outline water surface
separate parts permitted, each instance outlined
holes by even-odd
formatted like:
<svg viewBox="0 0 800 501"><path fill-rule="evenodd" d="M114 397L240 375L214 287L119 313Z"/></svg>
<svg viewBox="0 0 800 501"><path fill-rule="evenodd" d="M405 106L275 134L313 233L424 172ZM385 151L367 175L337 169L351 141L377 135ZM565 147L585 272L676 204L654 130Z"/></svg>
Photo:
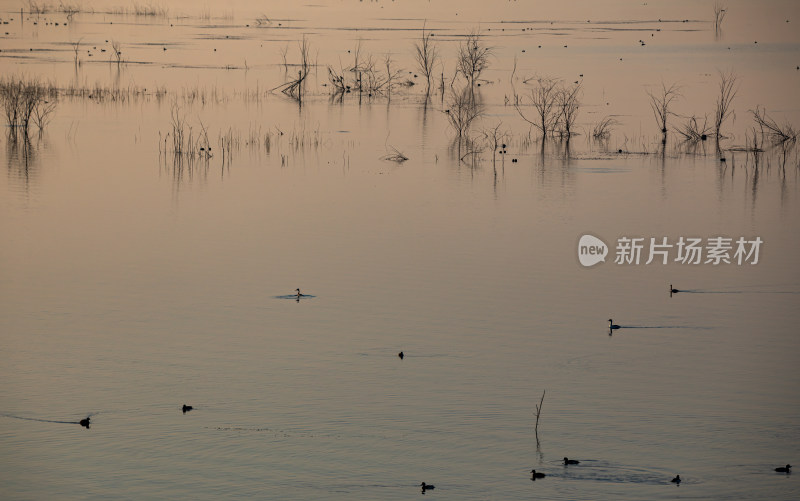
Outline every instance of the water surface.
<svg viewBox="0 0 800 501"><path fill-rule="evenodd" d="M68 20L58 12L32 17L5 6L0 66L5 74L37 76L58 86L128 88L125 99L61 98L51 124L27 144L2 136L5 175L0 177L0 330L3 342L0 367L0 495L10 499L200 498L406 499L420 495L420 481L438 486L425 495L449 499L797 499L796 478L772 470L797 461L799 275L796 259L800 238L797 147L771 148L758 157L737 150L753 124L747 110L762 105L777 118L799 124L797 8L793 2L769 2L757 12L748 2L731 2L721 37L713 33L711 6L692 2L585 2L576 8L508 2L485 6L446 2L355 2L262 9L245 1L217 11L170 1L168 16L116 15L104 1ZM413 80L412 48L423 24L435 32L448 74L462 34L477 26L495 49L479 93L487 112L473 134L500 124L509 133L506 156L485 150L474 160L459 161L438 93L426 105L418 85L386 96L331 98L325 65L347 66L357 43L380 59L388 51ZM758 265L615 265L613 254L592 269L579 266L575 246L585 232L613 245L619 237L759 237L764 241ZM735 69L741 84L721 156L713 144L682 145L672 132L664 151L644 92L664 80L684 86L675 112L684 115L712 112L718 70ZM540 140L506 100L525 76L551 75L571 82L585 76L579 135L569 143ZM211 158L177 159L161 147L176 105L194 128L207 126L215 153ZM304 105L270 90L287 80L279 50L287 46L290 62L305 34L317 60ZM588 130L607 113L621 121L607 142L592 142ZM121 40L127 64L109 63L106 40ZM230 132L241 142L226 156L218 139ZM70 43L81 39L86 51L76 68ZM402 163L380 160L395 147L410 159ZM536 405L546 390L537 437L534 431ZM624 327L609 336L607 318ZM548 476L531 482L531 468ZM91 414L89 430L76 423ZM294 299L295 288L314 297ZM582 462L564 467L564 455ZM272 24L256 25L263 13Z"/></svg>

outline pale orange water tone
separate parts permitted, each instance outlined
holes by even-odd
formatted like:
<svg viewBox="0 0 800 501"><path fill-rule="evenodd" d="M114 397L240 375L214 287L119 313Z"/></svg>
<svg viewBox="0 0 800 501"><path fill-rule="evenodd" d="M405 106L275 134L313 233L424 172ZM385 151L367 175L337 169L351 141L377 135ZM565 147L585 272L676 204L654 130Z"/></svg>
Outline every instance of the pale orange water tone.
<svg viewBox="0 0 800 501"><path fill-rule="evenodd" d="M794 476L774 471L798 452L798 323L800 316L798 149L792 141L777 146L756 130L750 110L761 108L780 125L800 125L798 3L729 1L721 32L713 30L713 2L568 2L343 1L301 5L235 1L220 4L84 2L72 17L57 8L35 15L29 3L0 3L0 78L36 78L58 90L55 111L41 134L32 126L28 140L3 127L4 175L0 177L0 497L11 499L88 499L131 498L404 499L420 495L420 482L437 485L425 495L453 499L797 499ZM758 264L681 264L673 246L668 264L616 264L615 243L625 238L762 238ZM575 137L544 139L514 108L516 92L526 113L533 79L545 75L582 88ZM473 92L485 111L458 146L446 113L459 43L474 29L492 52ZM690 116L712 119L720 70L737 75L737 92L720 141L683 142L677 130ZM371 58L382 73L389 54L399 84L389 93L334 95L327 67L350 78L358 43L362 64ZM440 54L433 93L427 102L412 48L426 26ZM680 86L670 114L665 148L647 96L663 83ZM312 60L302 104L279 91L296 73L304 36ZM575 251L582 235L593 235L610 247L604 261L584 268ZM176 154L172 145L176 117L198 141L194 155ZM606 116L617 122L606 139L594 140L590 131ZM536 439L535 411L545 390ZM761 140L761 154L745 150ZM547 476L531 483L531 469Z"/></svg>

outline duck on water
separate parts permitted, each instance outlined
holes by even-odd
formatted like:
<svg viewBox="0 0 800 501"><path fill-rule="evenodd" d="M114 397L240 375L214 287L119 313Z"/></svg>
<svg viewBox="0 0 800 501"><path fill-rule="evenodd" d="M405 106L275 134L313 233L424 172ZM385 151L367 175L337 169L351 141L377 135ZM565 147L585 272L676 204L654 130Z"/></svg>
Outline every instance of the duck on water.
<svg viewBox="0 0 800 501"><path fill-rule="evenodd" d="M532 470L531 471L531 480L539 479L541 478L545 478L546 476L546 474L538 472L534 469Z"/></svg>
<svg viewBox="0 0 800 501"><path fill-rule="evenodd" d="M791 473L791 465L787 463L785 467L781 467L775 468L775 472Z"/></svg>
<svg viewBox="0 0 800 501"><path fill-rule="evenodd" d="M620 327L619 325L613 324L613 320L612 319L608 319L609 325L609 329L611 330L620 329Z"/></svg>

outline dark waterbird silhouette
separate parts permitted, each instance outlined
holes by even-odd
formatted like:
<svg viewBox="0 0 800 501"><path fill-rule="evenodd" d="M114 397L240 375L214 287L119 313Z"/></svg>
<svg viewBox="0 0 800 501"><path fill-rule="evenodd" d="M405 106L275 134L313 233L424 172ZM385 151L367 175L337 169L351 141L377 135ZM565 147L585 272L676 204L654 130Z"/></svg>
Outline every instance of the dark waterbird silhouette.
<svg viewBox="0 0 800 501"><path fill-rule="evenodd" d="M791 465L787 463L785 467L781 467L775 468L775 471L778 472L787 473L791 473Z"/></svg>
<svg viewBox="0 0 800 501"><path fill-rule="evenodd" d="M617 326L609 328L609 333L611 333L611 329L624 329L628 330L633 329L686 329L707 330L712 328L705 326L681 325L627 325L623 326Z"/></svg>
<svg viewBox="0 0 800 501"><path fill-rule="evenodd" d="M427 484L424 482L423 481L420 485L423 493L427 490L432 490L436 488L434 487L436 486Z"/></svg>
<svg viewBox="0 0 800 501"><path fill-rule="evenodd" d="M298 303L302 297L302 299L314 298L315 296L311 294L306 294L301 292L301 291L298 287L293 293L284 295L274 296L277 299L291 299L296 300ZM210 147L209 150L210 152Z"/></svg>
<svg viewBox="0 0 800 501"><path fill-rule="evenodd" d="M182 411L185 415L185 413L190 411L193 410L193 407L189 405L184 404L182 407Z"/></svg>
<svg viewBox="0 0 800 501"><path fill-rule="evenodd" d="M90 424L90 419L93 414L89 414L86 418L76 421L56 420L30 417L20 416L12 414L2 413L0 416L5 417L29 421L42 422L47 423L70 424L79 424L84 427L89 428Z"/></svg>
<svg viewBox="0 0 800 501"><path fill-rule="evenodd" d="M402 360L404 358L404 354L401 350L401 352L399 352L398 357Z"/></svg>
<svg viewBox="0 0 800 501"><path fill-rule="evenodd" d="M670 296L671 298L672 294L676 294L679 292L681 292L677 289L673 288L672 284L670 284L669 287L670 292Z"/></svg>
<svg viewBox="0 0 800 501"><path fill-rule="evenodd" d="M723 290L719 289L715 290L707 289L685 289L679 291L683 293L706 294L779 294L800 295L800 291L794 290L744 290L743 288L738 290ZM755 287L769 287L767 286L752 286Z"/></svg>
<svg viewBox="0 0 800 501"><path fill-rule="evenodd" d="M609 325L609 330L621 329L620 328L620 326L615 324L613 324L613 320L612 319L608 319Z"/></svg>
<svg viewBox="0 0 800 501"><path fill-rule="evenodd" d="M581 461L575 460L571 460L566 457L564 457L564 465L577 464L581 463L579 462Z"/></svg>
<svg viewBox="0 0 800 501"><path fill-rule="evenodd" d="M673 483L680 484L681 480L680 475L675 475L677 476L670 481Z"/></svg>
<svg viewBox="0 0 800 501"><path fill-rule="evenodd" d="M531 471L531 480L534 480L547 477L546 476L546 474L539 472L538 472L534 469L532 470Z"/></svg>
<svg viewBox="0 0 800 501"><path fill-rule="evenodd" d="M296 291L297 292L293 295L296 299L298 303L301 298L306 298L313 297L313 296L309 294L302 294L299 288L297 288Z"/></svg>

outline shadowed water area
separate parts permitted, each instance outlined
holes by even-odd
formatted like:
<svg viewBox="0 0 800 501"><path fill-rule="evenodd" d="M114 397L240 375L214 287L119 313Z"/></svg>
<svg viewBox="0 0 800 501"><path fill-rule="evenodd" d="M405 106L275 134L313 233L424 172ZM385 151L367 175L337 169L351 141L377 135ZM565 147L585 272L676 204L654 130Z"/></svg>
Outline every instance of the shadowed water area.
<svg viewBox="0 0 800 501"><path fill-rule="evenodd" d="M800 9L795 1L725 2L724 18L715 25L714 2L618 1L541 2L355 1L269 5L243 0L208 6L184 2L0 3L0 83L37 82L43 123L10 126L5 112L0 143L0 499L408 499L422 495L444 499L798 499L797 477L774 469L798 461L800 396L800 268L800 155L795 139L782 140L767 125L785 132L800 128ZM557 120L544 139L536 122L536 93L546 81L576 94L578 107L568 135ZM726 263L679 261L678 240L731 238ZM458 71L459 48L487 48L485 67L471 78ZM735 92L718 137L713 125L722 77L733 75ZM608 246L603 262L583 267L577 243L590 234ZM426 34L437 52L429 91L414 50ZM639 264L618 258L618 241L642 238ZM675 84L664 135L653 103ZM758 255L735 256L738 238L761 241ZM459 138L457 123L461 112L478 111ZM667 237L668 261L648 250ZM690 126L707 137L686 138Z"/></svg>

